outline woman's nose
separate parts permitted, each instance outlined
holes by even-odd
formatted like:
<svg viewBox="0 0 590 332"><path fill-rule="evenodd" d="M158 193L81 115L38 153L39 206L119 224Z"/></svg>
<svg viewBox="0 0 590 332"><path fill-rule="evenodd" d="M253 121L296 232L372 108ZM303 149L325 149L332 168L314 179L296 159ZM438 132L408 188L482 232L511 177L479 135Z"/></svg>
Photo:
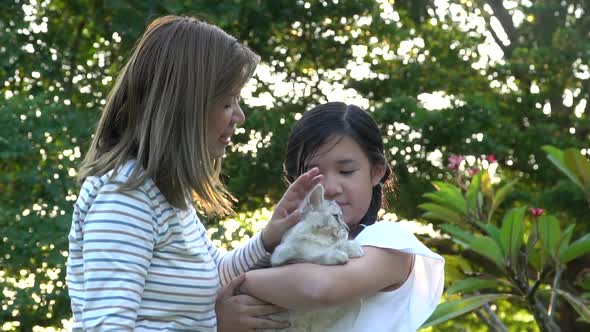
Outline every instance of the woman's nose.
<svg viewBox="0 0 590 332"><path fill-rule="evenodd" d="M234 111L234 123L238 125L244 123L245 119L245 114L242 109L238 102Z"/></svg>

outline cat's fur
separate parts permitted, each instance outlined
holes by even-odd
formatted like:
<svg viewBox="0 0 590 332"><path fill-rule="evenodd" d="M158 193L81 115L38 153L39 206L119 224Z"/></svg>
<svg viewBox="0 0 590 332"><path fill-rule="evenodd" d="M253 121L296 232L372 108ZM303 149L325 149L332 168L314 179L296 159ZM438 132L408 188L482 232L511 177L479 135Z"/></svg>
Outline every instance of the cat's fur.
<svg viewBox="0 0 590 332"><path fill-rule="evenodd" d="M280 244L276 248L271 257L271 266L278 266L298 262L303 262L327 265L345 264L351 258L363 256L363 252L360 244L353 240L348 239L348 226L343 222L341 209L335 202L324 199L324 190L322 185L318 184L305 199L300 208L303 213L302 220L284 234ZM289 311L287 315L291 326L287 331L294 332L324 331L333 321L341 317L350 309L352 304L345 304L306 311ZM273 318L284 320L285 315Z"/></svg>

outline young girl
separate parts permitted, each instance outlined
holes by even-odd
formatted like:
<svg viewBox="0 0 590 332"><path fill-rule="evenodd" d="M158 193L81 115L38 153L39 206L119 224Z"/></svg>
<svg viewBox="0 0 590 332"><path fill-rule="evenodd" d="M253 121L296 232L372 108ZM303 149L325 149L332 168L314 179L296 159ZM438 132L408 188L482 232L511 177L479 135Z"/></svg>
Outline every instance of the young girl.
<svg viewBox="0 0 590 332"><path fill-rule="evenodd" d="M355 106L342 103L326 103L306 112L294 127L289 140L285 166L288 180L292 181L312 167L318 167L324 178L325 198L336 201L343 211L344 220L350 228L352 236L363 246L364 256L350 260L346 265L324 266L312 264L297 264L247 272L243 289L248 293L263 300L291 309L308 309L320 306L352 302L358 304L334 323L328 331L374 332L415 331L427 319L439 302L443 290L444 268L443 258L429 250L410 233L395 223L386 221L376 222L377 213L381 206L382 188L390 178L391 173L384 155L384 147L378 126L367 112Z"/></svg>
<svg viewBox="0 0 590 332"><path fill-rule="evenodd" d="M188 17L167 16L156 20L149 25L117 80L100 119L90 148L80 168L79 178L83 183L74 210L67 267L67 282L71 299L75 331L131 330L139 331L228 331L233 329L280 328L287 324L258 318L281 309L248 296L233 296L233 290L243 281L243 277L236 279L217 296L219 287L247 270L268 264L269 255L287 229L299 219L296 209L308 191L321 180L317 168L304 174L287 190L267 227L242 248L222 256L207 237L205 228L196 216L193 200L208 214L231 213L230 196L219 179L221 160L235 128L246 119L238 103L240 91L253 72L259 60L257 55L217 27Z"/></svg>

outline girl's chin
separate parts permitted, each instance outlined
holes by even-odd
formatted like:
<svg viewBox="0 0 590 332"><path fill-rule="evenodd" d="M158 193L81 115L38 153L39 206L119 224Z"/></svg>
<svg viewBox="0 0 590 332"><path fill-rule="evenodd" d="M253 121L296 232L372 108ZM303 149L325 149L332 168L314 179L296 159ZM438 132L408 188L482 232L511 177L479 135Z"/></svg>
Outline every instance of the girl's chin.
<svg viewBox="0 0 590 332"><path fill-rule="evenodd" d="M350 230L356 229L358 227L359 223L360 222L352 222L345 219L345 222L347 226L348 226Z"/></svg>

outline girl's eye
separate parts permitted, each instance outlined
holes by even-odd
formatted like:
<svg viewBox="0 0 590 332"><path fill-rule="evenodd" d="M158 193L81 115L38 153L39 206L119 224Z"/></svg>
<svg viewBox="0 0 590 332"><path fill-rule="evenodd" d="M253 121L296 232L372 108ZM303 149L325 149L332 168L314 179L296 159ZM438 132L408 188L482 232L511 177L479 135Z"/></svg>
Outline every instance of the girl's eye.
<svg viewBox="0 0 590 332"><path fill-rule="evenodd" d="M344 171L341 171L339 172L343 175L351 175L357 170L348 170Z"/></svg>

